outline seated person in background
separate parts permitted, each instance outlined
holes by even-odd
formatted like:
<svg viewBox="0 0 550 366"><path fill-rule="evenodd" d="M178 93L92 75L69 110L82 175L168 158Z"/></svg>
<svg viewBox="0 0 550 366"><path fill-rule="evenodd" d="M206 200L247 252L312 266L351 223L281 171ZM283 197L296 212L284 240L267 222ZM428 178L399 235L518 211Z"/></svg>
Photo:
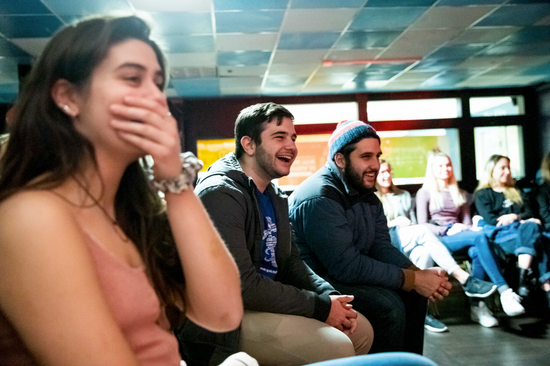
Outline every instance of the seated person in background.
<svg viewBox="0 0 550 366"><path fill-rule="evenodd" d="M425 269L433 266L434 261L448 273L460 282L467 296L483 298L492 294L496 289L496 285L481 280L469 275L466 271L460 268L447 249L435 235L425 225L416 225L416 219L411 202L410 192L397 188L393 183L392 169L390 163L382 159L376 185L377 190L376 194L382 202L393 244L401 249L418 268ZM437 332L446 331L447 327L441 322L427 314L425 325L426 329Z"/></svg>
<svg viewBox="0 0 550 366"><path fill-rule="evenodd" d="M238 347L257 359L261 365L298 365L325 360L368 353L373 340L373 332L369 321L351 308L352 296L341 295L327 282L315 274L299 257L298 249L292 240L291 228L288 216L287 196L271 181L289 174L290 168L297 155L296 138L292 115L285 107L272 103L264 103L251 106L241 111L235 123L235 135L236 151L215 162L199 180L196 190L228 248L233 255L240 270L242 293L245 311L238 340ZM179 335L184 344L215 341L216 335L193 326L188 321ZM222 351L214 348L213 353Z"/></svg>
<svg viewBox="0 0 550 366"><path fill-rule="evenodd" d="M544 157L541 163L540 173L542 180L541 184L538 189L537 196L536 197L539 209L539 215L542 220L542 223L547 233L550 229L550 151Z"/></svg>
<svg viewBox="0 0 550 366"><path fill-rule="evenodd" d="M504 311L510 316L515 316L521 314L525 311L520 302L520 298L513 292L504 279L496 261L495 256L483 232L471 230L471 220L469 206L466 201L465 192L459 189L454 173L452 163L449 157L440 151L436 151L429 156L424 183L416 196L417 218L419 224L427 226L452 253L468 248L475 247L479 255L480 264L493 282L497 286ZM498 322L482 300L471 307L471 318L485 327L498 326Z"/></svg>
<svg viewBox="0 0 550 366"><path fill-rule="evenodd" d="M550 290L550 273L547 253L541 234L541 220L534 218L527 202L527 197L523 197L516 187L510 171L510 161L508 157L494 154L490 157L486 165L483 177L480 181L474 195L474 200L477 211L483 218L484 231L492 241L506 253L518 256L519 278L518 294L522 296L529 296L529 280L532 264L534 258L537 265L538 279L542 285L543 290L548 294Z"/></svg>
<svg viewBox="0 0 550 366"><path fill-rule="evenodd" d="M226 332L238 328L243 312L237 267L211 222L199 199L192 192L192 180L201 166L191 153L180 160L181 149L176 120L170 114L164 92L166 72L160 48L150 39L148 25L137 16L95 18L64 28L52 38L26 80L10 130L10 139L0 167L0 365L181 365L178 343L171 330L184 315L212 331ZM165 191L165 205L150 183L138 160L148 154L154 159L154 179Z"/></svg>
<svg viewBox="0 0 550 366"><path fill-rule="evenodd" d="M422 354L427 298L440 299L447 295L451 286L442 269L420 270L398 249L391 244L388 229L381 202L374 193L376 178L379 169L380 139L373 128L361 121L345 121L338 124L329 141L329 154L327 164L299 185L290 197L290 217L301 256L312 269L332 284L337 290L354 295L354 308L368 317L373 326L375 334L372 352L393 351L406 351Z"/></svg>

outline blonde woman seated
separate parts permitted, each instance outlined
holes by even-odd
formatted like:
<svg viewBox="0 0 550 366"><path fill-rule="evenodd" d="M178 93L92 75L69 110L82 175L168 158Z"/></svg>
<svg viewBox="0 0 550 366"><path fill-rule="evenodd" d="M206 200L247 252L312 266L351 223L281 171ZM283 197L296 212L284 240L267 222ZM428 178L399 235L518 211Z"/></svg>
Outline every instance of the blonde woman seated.
<svg viewBox="0 0 550 366"><path fill-rule="evenodd" d="M506 253L518 256L519 278L518 294L522 296L529 296L529 278L535 261L535 271L544 291L548 294L550 290L550 274L545 245L542 241L542 229L540 220L535 218L527 202L527 198L522 196L520 191L516 187L511 174L509 157L496 154L490 157L486 165L484 175L475 191L474 198L477 211L483 218L484 230L491 240Z"/></svg>
<svg viewBox="0 0 550 366"><path fill-rule="evenodd" d="M513 317L526 311L521 304L519 296L513 292L504 279L485 235L482 231L473 231L469 206L466 201L465 192L459 189L454 173L451 160L446 154L437 151L429 155L424 184L416 194L416 203L418 223L427 227L438 237L451 253L467 250L474 247L477 253L480 263L492 282L496 285L500 295L501 303L506 314ZM482 301L471 308L471 318L485 326L495 326L499 323Z"/></svg>
<svg viewBox="0 0 550 366"><path fill-rule="evenodd" d="M377 195L382 202L393 244L398 245L417 267L425 269L433 266L434 262L443 268L448 273L460 282L467 296L483 298L491 295L496 289L496 285L483 281L471 276L467 272L460 268L447 249L435 235L425 226L416 224L416 220L409 192L397 188L393 183L393 177L390 163L381 158L379 173L377 179ZM425 327L429 330L439 332L447 330L446 326L441 322L428 315L426 319Z"/></svg>

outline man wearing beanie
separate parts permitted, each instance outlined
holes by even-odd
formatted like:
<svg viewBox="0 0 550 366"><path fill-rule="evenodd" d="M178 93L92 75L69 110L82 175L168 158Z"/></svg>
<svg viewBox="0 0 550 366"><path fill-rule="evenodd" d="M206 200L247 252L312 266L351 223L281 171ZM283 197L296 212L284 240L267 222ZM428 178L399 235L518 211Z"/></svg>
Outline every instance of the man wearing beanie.
<svg viewBox="0 0 550 366"><path fill-rule="evenodd" d="M374 193L376 180L380 166L379 159L381 154L379 137L371 126L361 121L345 121L338 124L329 141L329 155L327 164L299 185L289 198L290 216L295 241L299 248L302 259L316 272L340 292L354 295L354 308L367 317L373 326L375 337L371 352L407 351L422 354L424 325L427 303L426 299L442 299L451 287L443 270L420 270L402 253L391 244L387 223L381 202Z"/></svg>
<svg viewBox="0 0 550 366"><path fill-rule="evenodd" d="M289 174L290 168L297 155L296 138L292 115L285 107L272 103L262 103L242 109L235 123L235 151L215 162L199 180L195 191L201 199L213 222L239 267L245 314L239 332L221 333L210 332L188 321L178 335L184 351L192 363L215 365L233 352L244 351L257 359L260 365L302 365L332 359L369 353L373 337L372 328L366 318L352 309L351 302L354 297L341 295L327 282L313 272L300 258L297 247L293 242L289 220L287 196L271 181Z"/></svg>

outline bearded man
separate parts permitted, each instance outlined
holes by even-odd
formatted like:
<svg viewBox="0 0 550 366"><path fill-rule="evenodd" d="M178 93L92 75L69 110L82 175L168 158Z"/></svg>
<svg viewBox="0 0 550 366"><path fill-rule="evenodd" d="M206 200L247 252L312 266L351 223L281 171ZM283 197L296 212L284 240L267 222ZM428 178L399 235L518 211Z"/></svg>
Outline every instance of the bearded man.
<svg viewBox="0 0 550 366"><path fill-rule="evenodd" d="M446 297L451 286L443 270L439 269L420 270L398 249L392 245L382 204L375 194L375 184L380 166L379 159L381 153L379 136L371 126L361 121L344 121L339 124L329 140L329 155L327 164L299 185L289 198L290 218L294 231L294 241L298 245L302 259L319 275L328 281L334 288L343 293L354 295L354 308L369 319L376 335L370 352L406 351L422 354L423 347L424 323L428 299L434 300Z"/></svg>

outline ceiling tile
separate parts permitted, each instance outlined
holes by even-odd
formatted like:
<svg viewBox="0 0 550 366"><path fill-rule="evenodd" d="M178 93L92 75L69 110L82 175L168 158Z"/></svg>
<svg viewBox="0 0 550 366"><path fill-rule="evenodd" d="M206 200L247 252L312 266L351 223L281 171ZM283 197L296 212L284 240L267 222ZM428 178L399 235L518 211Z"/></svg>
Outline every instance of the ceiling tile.
<svg viewBox="0 0 550 366"><path fill-rule="evenodd" d="M477 24L477 26L494 26L513 25L522 26L529 25L544 17L550 13L550 4L529 4L525 5L505 5L501 7Z"/></svg>
<svg viewBox="0 0 550 366"><path fill-rule="evenodd" d="M238 65L249 66L264 65L268 64L269 60L271 56L271 52L259 51L244 51L240 52L219 52L217 56L217 64L220 65L231 66Z"/></svg>
<svg viewBox="0 0 550 366"><path fill-rule="evenodd" d="M43 3L56 14L62 16L76 16L81 17L85 15L98 14L106 14L116 12L124 12L128 14L133 13L134 11L127 0L69 0L42 0Z"/></svg>
<svg viewBox="0 0 550 366"><path fill-rule="evenodd" d="M475 5L496 4L501 4L507 1L505 0L441 0L435 5L438 6L462 6Z"/></svg>
<svg viewBox="0 0 550 366"><path fill-rule="evenodd" d="M27 57L30 55L18 47L6 40L2 38L0 38L0 57Z"/></svg>
<svg viewBox="0 0 550 366"><path fill-rule="evenodd" d="M437 60L433 60L428 58L423 60L411 69L417 71L444 71L457 65L463 62L463 59L457 59Z"/></svg>
<svg viewBox="0 0 550 366"><path fill-rule="evenodd" d="M526 27L518 32L512 35L501 44L521 44L534 43L545 42L550 40L550 26L534 26L532 27Z"/></svg>
<svg viewBox="0 0 550 366"><path fill-rule="evenodd" d="M509 57L509 59L504 65L504 66L528 68L535 67L549 63L550 63L550 55L545 56L517 56Z"/></svg>
<svg viewBox="0 0 550 366"><path fill-rule="evenodd" d="M267 79L265 84L266 88L290 87L302 86L308 78L297 77L290 75L269 75Z"/></svg>
<svg viewBox="0 0 550 366"><path fill-rule="evenodd" d="M406 80L400 81L399 78L388 83L380 89L383 89L381 90L396 91L401 91L421 89L421 85L423 84L424 80L412 80L410 81Z"/></svg>
<svg viewBox="0 0 550 366"><path fill-rule="evenodd" d="M496 8L493 6L476 6L474 7L434 7L425 12L421 18L412 25L412 29L450 28L466 28L491 11Z"/></svg>
<svg viewBox="0 0 550 366"><path fill-rule="evenodd" d="M14 38L10 41L29 54L35 57L39 56L47 44L50 40L50 38Z"/></svg>
<svg viewBox="0 0 550 366"><path fill-rule="evenodd" d="M326 49L324 50L277 50L274 57L273 62L275 64L320 64L325 54L330 50Z"/></svg>
<svg viewBox="0 0 550 366"><path fill-rule="evenodd" d="M302 85L290 86L267 86L267 85L262 88L261 93L262 91L262 95L275 96L297 95L301 93L302 87Z"/></svg>
<svg viewBox="0 0 550 366"><path fill-rule="evenodd" d="M521 29L520 27L513 27L474 27L466 30L455 38L450 41L454 44L463 43L492 43L497 42Z"/></svg>
<svg viewBox="0 0 550 366"><path fill-rule="evenodd" d="M545 17L536 22L534 25L542 25L542 26L546 25L550 25L550 15L549 15Z"/></svg>
<svg viewBox="0 0 550 366"><path fill-rule="evenodd" d="M313 33L288 33L282 34L278 45L278 49L285 50L310 49L326 49L331 48L340 35L340 33L332 32L317 32Z"/></svg>
<svg viewBox="0 0 550 366"><path fill-rule="evenodd" d="M346 61L369 60L374 60L379 53L380 55L381 49L359 49L355 50L335 50L331 51L326 60L335 61Z"/></svg>
<svg viewBox="0 0 550 366"><path fill-rule="evenodd" d="M218 66L218 72L219 76L239 76L243 77L248 76L257 76L259 77L264 75L267 69L267 65L260 66Z"/></svg>
<svg viewBox="0 0 550 366"><path fill-rule="evenodd" d="M506 79L498 76L477 76L479 77L472 78L457 84L456 86L459 88L474 87L488 87L505 86L510 85Z"/></svg>
<svg viewBox="0 0 550 366"><path fill-rule="evenodd" d="M178 53L176 54L167 54L168 61L171 67L199 67L216 66L216 53Z"/></svg>
<svg viewBox="0 0 550 366"><path fill-rule="evenodd" d="M263 79L262 77L222 77L218 80L220 80L220 88L226 88L245 87L249 88L250 87L260 87L262 83Z"/></svg>
<svg viewBox="0 0 550 366"><path fill-rule="evenodd" d="M274 10L272 11L249 11L227 12L216 12L215 16L216 20L216 29L218 33L249 33L272 32L278 32L285 12L281 10Z"/></svg>
<svg viewBox="0 0 550 366"><path fill-rule="evenodd" d="M487 55L527 55L531 56L542 55L550 55L550 43L546 43L542 44L528 44L506 45L498 45L494 47L490 47L483 51L482 54Z"/></svg>
<svg viewBox="0 0 550 366"><path fill-rule="evenodd" d="M343 9L291 9L287 11L286 18L281 31L288 33L297 32L312 32L335 31L342 31L348 24L356 13L357 9L351 9L345 8Z"/></svg>
<svg viewBox="0 0 550 366"><path fill-rule="evenodd" d="M301 94L329 94L338 93L342 90L342 86L338 85L332 85L314 86L308 85L301 89Z"/></svg>
<svg viewBox="0 0 550 366"><path fill-rule="evenodd" d="M511 58L507 56L481 56L469 58L460 64L455 66L454 68L458 69L471 68L475 68L486 67L486 68L498 66L499 65L508 62Z"/></svg>
<svg viewBox="0 0 550 366"><path fill-rule="evenodd" d="M212 34L213 32L211 17L210 13L198 13L176 12L164 12L160 13L151 13L151 16L155 22L155 26L153 30L153 34L168 35L177 35L200 34Z"/></svg>
<svg viewBox="0 0 550 366"><path fill-rule="evenodd" d="M208 79L198 78L200 79L172 79L171 82L174 87L177 91L180 96L189 97L201 97L219 96L220 92L219 79L214 78Z"/></svg>
<svg viewBox="0 0 550 366"><path fill-rule="evenodd" d="M450 45L439 48L437 51L430 55L430 59L458 59L462 58L464 59L470 57L487 48L487 45L483 44L465 44L463 45Z"/></svg>
<svg viewBox="0 0 550 366"><path fill-rule="evenodd" d="M36 16L4 16L0 15L0 31L6 38L21 38L32 37L34 38L47 37L51 36L54 32L62 26L62 24L58 19L58 18L52 15Z"/></svg>
<svg viewBox="0 0 550 366"><path fill-rule="evenodd" d="M428 8L424 7L399 7L397 8L366 8L362 9L349 28L351 30L393 30L393 31L406 28L419 18Z"/></svg>
<svg viewBox="0 0 550 366"><path fill-rule="evenodd" d="M262 94L260 86L240 87L226 87L220 86L220 95L234 96L238 95L239 96L257 96Z"/></svg>
<svg viewBox="0 0 550 366"><path fill-rule="evenodd" d="M234 10L282 10L286 9L288 4L289 0L256 0L252 1L248 0L213 0L215 9L215 11Z"/></svg>
<svg viewBox="0 0 550 366"><path fill-rule="evenodd" d="M293 0L291 4L291 8L299 9L324 8L354 8L362 6L366 0Z"/></svg>
<svg viewBox="0 0 550 366"><path fill-rule="evenodd" d="M159 0L158 0L128 0L132 3L136 10L152 12L211 12L212 0L188 1Z"/></svg>
<svg viewBox="0 0 550 366"><path fill-rule="evenodd" d="M396 77L395 81L400 82L406 82L415 81L422 82L438 74L440 72L438 71L411 71L413 70L401 74L397 79Z"/></svg>
<svg viewBox="0 0 550 366"><path fill-rule="evenodd" d="M373 31L369 32L361 31L353 31L349 32L345 32L343 36L338 41L335 46L336 49L343 49L347 50L352 49L359 49L377 47L386 47L398 37L403 32L399 31Z"/></svg>
<svg viewBox="0 0 550 366"><path fill-rule="evenodd" d="M414 7L412 6L428 7L434 4L437 0L369 0L365 6L366 7Z"/></svg>
<svg viewBox="0 0 550 366"><path fill-rule="evenodd" d="M219 51L229 51L252 50L273 50L274 47L277 40L277 34L272 33L270 34L237 34L239 35L221 34L217 34L217 45Z"/></svg>
<svg viewBox="0 0 550 366"><path fill-rule="evenodd" d="M356 74L363 70L365 67L365 65L333 65L329 67L322 67L317 71L316 76L323 75L341 74L348 73Z"/></svg>
<svg viewBox="0 0 550 366"><path fill-rule="evenodd" d="M345 74L322 75L316 75L309 81L308 86L318 86L316 87L327 85L333 86L337 85L341 86L345 83L349 81L354 79L356 75L355 73L343 73Z"/></svg>
<svg viewBox="0 0 550 366"><path fill-rule="evenodd" d="M550 76L550 63L545 63L547 64L540 65L536 67L529 68L522 74L526 75L546 75Z"/></svg>
<svg viewBox="0 0 550 366"><path fill-rule="evenodd" d="M213 78L217 76L216 67L171 67L170 71L170 75L172 79L180 79L187 78L191 79L202 78Z"/></svg>
<svg viewBox="0 0 550 366"><path fill-rule="evenodd" d="M426 30L410 29L403 33L403 35L381 54L380 58L421 58L433 51L452 38L461 32L459 29L441 29L436 31L432 30Z"/></svg>
<svg viewBox="0 0 550 366"><path fill-rule="evenodd" d="M26 14L31 14L35 15L40 14L52 14L44 5L40 0L21 0L15 1L5 0L0 3L0 14L12 14L10 15L19 14L17 15Z"/></svg>
<svg viewBox="0 0 550 366"><path fill-rule="evenodd" d="M162 44L164 49L169 53L191 53L200 52L204 53L209 52L215 52L214 39L212 35L199 36L193 35L171 35L162 37Z"/></svg>
<svg viewBox="0 0 550 366"><path fill-rule="evenodd" d="M307 77L313 73L316 69L320 67L320 62L315 63L291 64L285 64L273 63L270 68L269 73L271 75L292 75L302 77Z"/></svg>

